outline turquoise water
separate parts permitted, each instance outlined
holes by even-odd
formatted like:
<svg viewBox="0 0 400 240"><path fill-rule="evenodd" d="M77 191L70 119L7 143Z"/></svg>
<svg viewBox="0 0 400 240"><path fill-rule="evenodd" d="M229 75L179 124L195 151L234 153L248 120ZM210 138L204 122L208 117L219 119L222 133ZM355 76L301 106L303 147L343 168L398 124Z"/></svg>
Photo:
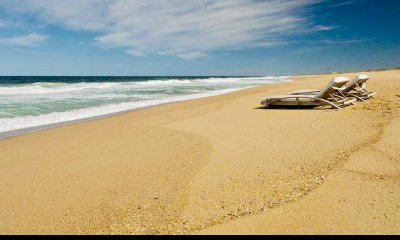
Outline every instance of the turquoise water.
<svg viewBox="0 0 400 240"><path fill-rule="evenodd" d="M0 133L51 124L100 116L154 105L222 94L250 87L287 81L287 77L0 77Z"/></svg>

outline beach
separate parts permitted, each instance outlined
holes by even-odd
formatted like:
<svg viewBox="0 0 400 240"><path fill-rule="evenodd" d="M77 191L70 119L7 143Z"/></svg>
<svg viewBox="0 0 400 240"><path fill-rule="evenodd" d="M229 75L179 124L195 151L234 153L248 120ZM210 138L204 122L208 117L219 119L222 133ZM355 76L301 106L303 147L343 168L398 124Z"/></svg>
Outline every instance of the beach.
<svg viewBox="0 0 400 240"><path fill-rule="evenodd" d="M368 89L378 93L376 98L340 110L322 109L261 109L260 102L263 97L279 95L301 89L320 89L336 76L355 77L358 73L314 75L290 77L294 81L256 87L221 95L152 107L108 117L7 138L0 141L0 233L5 234L400 234L400 70L366 72L371 78L367 85Z"/></svg>

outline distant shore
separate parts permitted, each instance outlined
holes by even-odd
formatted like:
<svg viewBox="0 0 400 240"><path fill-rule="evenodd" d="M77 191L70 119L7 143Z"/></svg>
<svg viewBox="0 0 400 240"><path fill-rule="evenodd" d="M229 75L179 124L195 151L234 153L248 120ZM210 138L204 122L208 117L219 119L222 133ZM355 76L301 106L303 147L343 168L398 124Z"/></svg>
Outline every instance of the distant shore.
<svg viewBox="0 0 400 240"><path fill-rule="evenodd" d="M257 87L222 95L162 105L102 118L39 131L0 140L0 234L192 234L369 234L400 234L400 184L400 69L367 72L371 77L367 87L378 93L378 97L342 110L279 109L269 110L259 109L261 98L285 93L300 89L319 89L334 77L343 75L352 78L359 73L296 76L294 81Z"/></svg>

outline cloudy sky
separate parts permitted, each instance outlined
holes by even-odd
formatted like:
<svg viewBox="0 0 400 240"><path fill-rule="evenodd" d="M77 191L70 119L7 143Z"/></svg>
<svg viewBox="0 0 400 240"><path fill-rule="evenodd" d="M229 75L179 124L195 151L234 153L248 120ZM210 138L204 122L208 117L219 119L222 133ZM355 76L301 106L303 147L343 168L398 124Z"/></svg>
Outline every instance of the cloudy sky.
<svg viewBox="0 0 400 240"><path fill-rule="evenodd" d="M0 0L0 75L259 75L296 74L316 72L346 71L400 66L400 1L396 0L249 0L78 0L71 1L54 0Z"/></svg>

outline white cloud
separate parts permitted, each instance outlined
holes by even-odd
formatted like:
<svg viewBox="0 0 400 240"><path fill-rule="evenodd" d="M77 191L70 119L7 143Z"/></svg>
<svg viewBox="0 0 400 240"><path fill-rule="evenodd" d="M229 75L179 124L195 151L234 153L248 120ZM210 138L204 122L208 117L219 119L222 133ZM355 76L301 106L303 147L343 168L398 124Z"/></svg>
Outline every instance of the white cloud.
<svg viewBox="0 0 400 240"><path fill-rule="evenodd" d="M29 15L35 15L46 24L60 24L72 30L78 30L99 31L103 30L107 21L103 18L106 17L105 12L109 7L110 3L114 2L114 0L76 0L72 1L50 0L0 0L0 6L6 9L10 12L17 12Z"/></svg>
<svg viewBox="0 0 400 240"><path fill-rule="evenodd" d="M30 47L36 46L45 41L48 39L48 36L36 33L32 33L27 35L15 37L5 38L0 38L0 44L9 45L21 46Z"/></svg>
<svg viewBox="0 0 400 240"><path fill-rule="evenodd" d="M240 49L254 47L276 45L283 41L287 35L310 28L308 20L302 17L301 10L318 0L167 0L154 0L150 1L136 0L82 0L70 1L48 0L1 0L0 6L12 11L37 16L43 23L61 25L71 30L90 31L96 32L100 35L95 39L96 44L104 48L120 48L129 54L137 56L143 56L150 54L172 55L187 59L194 59L205 56L212 51L224 49Z"/></svg>
<svg viewBox="0 0 400 240"><path fill-rule="evenodd" d="M328 31L338 28L334 26L318 25L314 27L315 30L320 31Z"/></svg>
<svg viewBox="0 0 400 240"><path fill-rule="evenodd" d="M129 49L131 50L126 50L125 52L130 55L140 57L144 57L145 55L144 53L137 50Z"/></svg>
<svg viewBox="0 0 400 240"><path fill-rule="evenodd" d="M370 39L354 39L348 40L344 39L332 40L326 39L328 40L323 40L321 41L322 43L331 45L334 44L349 44L360 43L372 40Z"/></svg>
<svg viewBox="0 0 400 240"><path fill-rule="evenodd" d="M206 56L206 54L202 52L184 52L186 53L182 53L178 54L179 57L187 60L193 60Z"/></svg>

